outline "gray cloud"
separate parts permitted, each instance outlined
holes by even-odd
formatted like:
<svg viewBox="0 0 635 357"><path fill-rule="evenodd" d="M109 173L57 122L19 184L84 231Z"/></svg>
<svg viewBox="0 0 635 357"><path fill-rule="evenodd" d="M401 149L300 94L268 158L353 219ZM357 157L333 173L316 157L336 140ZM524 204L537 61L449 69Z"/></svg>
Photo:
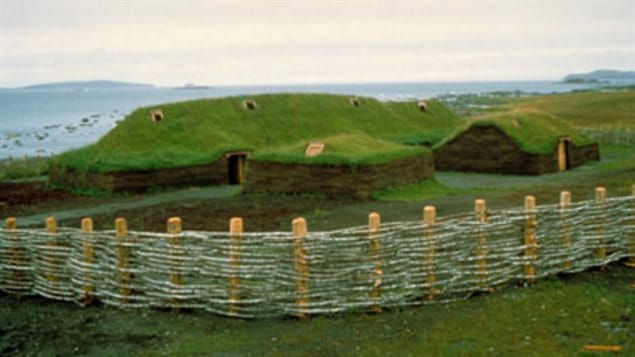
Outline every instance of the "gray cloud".
<svg viewBox="0 0 635 357"><path fill-rule="evenodd" d="M635 8L630 1L367 1L363 2L321 1L154 1L116 2L0 0L0 85L7 86L57 80L108 78L170 85L191 82L211 84L238 84L439 80L485 80L557 78L566 73L603 67L632 69L635 62Z"/></svg>

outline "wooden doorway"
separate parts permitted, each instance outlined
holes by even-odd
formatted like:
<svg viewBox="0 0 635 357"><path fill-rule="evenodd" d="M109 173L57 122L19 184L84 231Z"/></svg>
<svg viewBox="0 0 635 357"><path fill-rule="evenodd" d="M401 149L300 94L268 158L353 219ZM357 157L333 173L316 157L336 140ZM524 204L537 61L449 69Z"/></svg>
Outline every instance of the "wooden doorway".
<svg viewBox="0 0 635 357"><path fill-rule="evenodd" d="M557 151L558 159L558 165L559 171L565 171L571 168L570 152L571 140L569 137L563 137L559 139Z"/></svg>
<svg viewBox="0 0 635 357"><path fill-rule="evenodd" d="M228 185L239 185L243 183L245 178L245 165L246 161L247 153L243 152L236 153L230 153L226 154L227 161L228 167Z"/></svg>

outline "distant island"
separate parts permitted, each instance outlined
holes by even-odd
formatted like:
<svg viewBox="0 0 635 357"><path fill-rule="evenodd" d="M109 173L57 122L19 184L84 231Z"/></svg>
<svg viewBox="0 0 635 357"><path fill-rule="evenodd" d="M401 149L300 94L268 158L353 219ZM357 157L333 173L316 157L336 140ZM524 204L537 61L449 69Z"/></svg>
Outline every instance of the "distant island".
<svg viewBox="0 0 635 357"><path fill-rule="evenodd" d="M174 89L196 90L202 90L213 89L213 87L205 85L196 85L192 83L186 83L185 85L178 87L174 87Z"/></svg>
<svg viewBox="0 0 635 357"><path fill-rule="evenodd" d="M613 70L603 69L586 73L570 74L564 77L563 82L566 83L576 84L581 83L609 83L616 80L635 80L635 71L627 71Z"/></svg>
<svg viewBox="0 0 635 357"><path fill-rule="evenodd" d="M50 90L73 91L89 91L112 90L140 89L149 88L154 88L154 86L150 84L134 83L118 81L104 80L94 80L92 81L77 81L57 82L31 85L15 88L12 89L27 90Z"/></svg>

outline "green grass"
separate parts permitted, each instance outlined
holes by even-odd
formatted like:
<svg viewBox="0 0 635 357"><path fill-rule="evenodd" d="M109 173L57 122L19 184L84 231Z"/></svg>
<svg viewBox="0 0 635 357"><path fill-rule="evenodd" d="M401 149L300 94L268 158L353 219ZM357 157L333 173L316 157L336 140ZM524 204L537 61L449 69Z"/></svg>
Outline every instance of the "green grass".
<svg viewBox="0 0 635 357"><path fill-rule="evenodd" d="M605 277L608 273L586 273L569 281L554 277L539 281L535 288L506 287L495 293L445 305L437 305L393 311L377 315L354 314L314 318L308 321L227 321L202 331L198 328L187 329L165 347L146 353L150 355L162 353L181 355L198 355L213 352L219 354L252 355L273 356L277 355L318 356L351 355L373 356L394 355L428 356L495 355L575 356L581 352L584 344L611 344L623 346L626 353L632 353L635 348L635 324L633 317L635 306L635 295L629 285L635 275L624 268L617 268L622 276Z"/></svg>
<svg viewBox="0 0 635 357"><path fill-rule="evenodd" d="M635 89L606 92L589 92L560 94L535 97L517 102L512 105L515 110L537 110L547 112L562 118L574 126L607 128L616 127L635 127Z"/></svg>
<svg viewBox="0 0 635 357"><path fill-rule="evenodd" d="M6 159L4 160L0 160L0 181L15 180L31 178L47 175L49 171L50 163L50 158L29 158L22 160L23 159L15 160L17 159L10 160Z"/></svg>
<svg viewBox="0 0 635 357"><path fill-rule="evenodd" d="M150 169L209 163L218 160L225 152L238 151L250 151L254 156L262 152L273 157L276 148L282 148L278 159L296 161L297 155L288 151L299 149L302 143L342 135L350 135L359 142L368 137L397 144L436 143L453 131L463 120L437 101L429 100L427 112L421 112L414 102L382 102L369 98L360 98L361 104L358 108L350 104L348 96L320 94L272 94L249 97L257 102L257 110L244 110L242 103L243 97L198 100L138 109L95 144L65 153L56 158L55 164L82 171L103 172ZM366 154L367 145L350 145L346 147L340 145L340 155L327 156L335 160L356 161ZM386 157L397 156L416 151L383 144L387 149ZM160 108L166 117L159 123L151 122L149 114L153 108ZM328 158L315 161L323 164Z"/></svg>
<svg viewBox="0 0 635 357"><path fill-rule="evenodd" d="M304 155L306 147L311 141L301 141L291 145L265 149L253 155L250 159L262 161L270 161L287 163L318 164L372 165L386 162L430 151L422 146L412 146L400 145L389 141L376 139L365 135L350 135L335 135L326 138L311 140L325 144L325 150L320 156L308 157Z"/></svg>
<svg viewBox="0 0 635 357"><path fill-rule="evenodd" d="M463 193L467 191L457 188L455 188L444 185L435 180L427 180L419 183L392 188L376 192L372 196L371 198L382 201L418 201Z"/></svg>
<svg viewBox="0 0 635 357"><path fill-rule="evenodd" d="M455 134L449 136L444 140L434 145L438 148L473 126L493 126L498 128L518 144L523 151L530 153L553 153L560 137L566 136L570 137L573 143L578 146L591 145L594 141L577 132L570 124L549 113L527 110L514 109L514 110L497 113L488 114L476 117L462 128L457 130Z"/></svg>
<svg viewBox="0 0 635 357"><path fill-rule="evenodd" d="M481 93L477 94L471 93L465 94L443 95L437 98L462 117L471 117L484 114L490 112L502 111L511 109L513 104L519 101L524 100L528 97L533 97L537 95L529 94L518 91L512 92L501 92Z"/></svg>

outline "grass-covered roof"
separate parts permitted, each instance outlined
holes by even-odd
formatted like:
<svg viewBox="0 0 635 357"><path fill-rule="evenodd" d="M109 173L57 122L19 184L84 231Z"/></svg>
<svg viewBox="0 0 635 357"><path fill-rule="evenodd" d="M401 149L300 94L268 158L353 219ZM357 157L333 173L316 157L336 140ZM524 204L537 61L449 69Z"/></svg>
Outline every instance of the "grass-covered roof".
<svg viewBox="0 0 635 357"><path fill-rule="evenodd" d="M421 111L415 102L383 102L370 98L361 97L359 106L352 105L349 96L322 94L270 94L247 97L230 97L214 99L205 99L140 108L129 115L116 127L94 144L64 153L55 159L56 164L81 171L104 172L163 168L210 163L219 159L225 152L250 151L254 159L268 159L286 162L371 164L415 154L425 150L402 145L418 143L437 143L463 123L454 113L435 100L427 101L427 111ZM306 144L313 141L322 141L327 145L323 156L311 159L303 157ZM156 124L149 118L152 109L161 109L165 118ZM257 105L255 110L244 109L243 99L253 99Z"/></svg>
<svg viewBox="0 0 635 357"><path fill-rule="evenodd" d="M430 151L422 146L402 145L394 142L374 138L364 134L341 134L315 140L303 140L293 144L270 148L266 148L254 154L252 158L255 160L305 164L344 164L348 165L371 164L377 164ZM307 145L313 142L318 142L326 145L321 155L307 158L304 154Z"/></svg>
<svg viewBox="0 0 635 357"><path fill-rule="evenodd" d="M455 132L444 140L436 144L435 147L439 147L452 140L474 126L493 126L499 129L519 145L520 149L528 153L540 154L553 152L558 142L561 137L569 137L575 145L580 146L592 144L592 140L579 133L567 122L551 114L543 112L531 110L512 110L506 112L489 114L476 117Z"/></svg>

